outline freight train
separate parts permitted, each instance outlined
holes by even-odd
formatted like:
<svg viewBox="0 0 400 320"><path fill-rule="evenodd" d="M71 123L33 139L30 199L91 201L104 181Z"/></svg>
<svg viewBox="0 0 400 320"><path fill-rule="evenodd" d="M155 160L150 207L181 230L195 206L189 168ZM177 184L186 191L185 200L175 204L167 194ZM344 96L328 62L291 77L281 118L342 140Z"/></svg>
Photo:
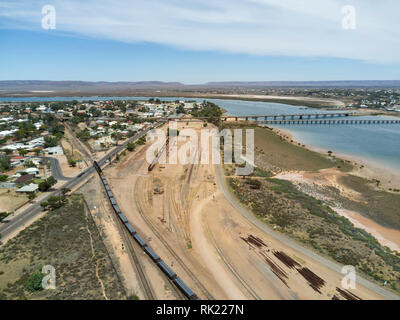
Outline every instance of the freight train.
<svg viewBox="0 0 400 320"><path fill-rule="evenodd" d="M112 207L115 213L119 218L125 227L131 235L144 251L153 261L160 269L178 288L188 299L193 300L200 300L197 296L171 268L153 251L139 235L133 227L128 221L118 206L111 190L101 168L95 160L93 164L95 169L99 175L105 188L108 197Z"/></svg>

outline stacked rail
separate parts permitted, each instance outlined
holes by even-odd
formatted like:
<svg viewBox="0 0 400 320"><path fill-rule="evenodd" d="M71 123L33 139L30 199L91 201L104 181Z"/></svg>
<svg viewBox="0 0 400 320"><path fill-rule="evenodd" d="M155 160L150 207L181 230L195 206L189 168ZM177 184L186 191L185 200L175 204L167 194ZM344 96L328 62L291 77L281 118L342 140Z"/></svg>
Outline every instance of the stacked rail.
<svg viewBox="0 0 400 320"><path fill-rule="evenodd" d="M101 168L95 160L93 164L95 169L99 175L101 179L114 212L119 218L123 224L130 234L139 245L144 251L151 259L161 270L178 288L188 299L193 300L200 300L197 296L184 282L147 244L139 235L133 227L128 221L125 216L120 209L116 201L105 177Z"/></svg>

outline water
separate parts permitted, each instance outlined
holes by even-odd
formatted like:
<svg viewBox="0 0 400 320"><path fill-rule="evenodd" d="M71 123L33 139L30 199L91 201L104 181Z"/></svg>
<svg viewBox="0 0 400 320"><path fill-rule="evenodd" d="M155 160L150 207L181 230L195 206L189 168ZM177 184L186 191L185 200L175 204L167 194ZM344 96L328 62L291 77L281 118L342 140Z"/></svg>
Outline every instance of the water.
<svg viewBox="0 0 400 320"><path fill-rule="evenodd" d="M274 127L286 130L292 134L294 139L309 146L314 146L321 149L333 151L335 153L342 153L378 163L384 168L392 168L393 170L400 171L400 124L386 125L371 125L277 125ZM323 111L316 109L276 103L234 100L214 99L206 99L215 103L227 111L227 114L232 116L277 114L322 113ZM70 101L75 100L81 101L118 100L148 100L150 97L102 97L95 96L91 97L40 97L0 98L0 102L7 102L11 101L22 102ZM181 100L194 100L200 103L204 98L158 97L162 100L168 101ZM393 119L393 117L388 117L380 116L373 119ZM352 119L367 119L372 117L352 117ZM331 113L336 111L325 111Z"/></svg>
<svg viewBox="0 0 400 320"><path fill-rule="evenodd" d="M340 153L359 158L368 162L379 164L380 167L394 170L400 172L400 124L368 124L366 125L278 125L273 127L285 130L291 134L294 140L301 142L309 146L313 146L325 150L330 150L336 153ZM377 116L373 117L354 117L354 119L398 119L398 118L383 116Z"/></svg>

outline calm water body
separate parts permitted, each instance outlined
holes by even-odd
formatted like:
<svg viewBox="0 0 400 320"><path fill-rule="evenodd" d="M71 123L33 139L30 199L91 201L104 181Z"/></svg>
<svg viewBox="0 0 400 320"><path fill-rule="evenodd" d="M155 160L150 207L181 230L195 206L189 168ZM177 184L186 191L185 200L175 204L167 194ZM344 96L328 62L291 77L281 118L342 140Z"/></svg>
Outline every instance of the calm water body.
<svg viewBox="0 0 400 320"><path fill-rule="evenodd" d="M400 124L395 125L278 125L274 127L287 131L292 134L294 139L307 145L326 150L331 150L335 153L341 153L356 157L379 164L383 168L387 167L400 172ZM227 111L227 115L256 115L279 114L321 113L320 110L298 106L293 106L277 103L214 99L206 99L215 103ZM69 101L76 100L80 101L117 100L147 100L149 97L35 97L25 98L0 98L0 102L7 102L11 101L24 102ZM205 99L170 97L166 98L160 97L161 100L169 101L180 100L195 100L200 102ZM380 116L373 119L392 119L393 117ZM356 117L353 119L367 119L372 117Z"/></svg>

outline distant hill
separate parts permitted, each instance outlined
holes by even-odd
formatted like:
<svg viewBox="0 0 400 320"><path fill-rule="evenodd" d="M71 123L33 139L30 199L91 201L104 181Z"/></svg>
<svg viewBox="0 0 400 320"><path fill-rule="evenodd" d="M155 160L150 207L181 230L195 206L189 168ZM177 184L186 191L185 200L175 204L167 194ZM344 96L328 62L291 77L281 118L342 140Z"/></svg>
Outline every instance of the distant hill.
<svg viewBox="0 0 400 320"><path fill-rule="evenodd" d="M248 88L255 87L309 87L313 88L328 87L400 87L400 80L356 80L352 81L266 81L244 82L208 82L203 86L216 87L244 87Z"/></svg>
<svg viewBox="0 0 400 320"><path fill-rule="evenodd" d="M63 94L70 95L74 94L78 95L99 94L117 95L124 94L130 95L140 92L159 91L163 93L173 91L177 92L192 91L202 91L220 89L236 89L241 88L245 89L276 88L371 88L400 88L400 80L376 81L378 80L362 81L274 81L242 82L238 81L232 82L209 82L204 84L186 85L179 82L146 81L130 82L121 81L119 82L111 82L101 81L97 82L81 81L53 81L31 80L8 80L6 81L0 81L0 96L25 95L50 95Z"/></svg>
<svg viewBox="0 0 400 320"><path fill-rule="evenodd" d="M81 91L86 92L117 91L141 89L172 88L183 86L183 84L176 82L147 81L131 82L109 82L101 81L97 82L79 81L52 81L30 80L13 80L9 81L0 81L0 91L15 92L40 91L58 91L65 92L72 91L77 92Z"/></svg>

